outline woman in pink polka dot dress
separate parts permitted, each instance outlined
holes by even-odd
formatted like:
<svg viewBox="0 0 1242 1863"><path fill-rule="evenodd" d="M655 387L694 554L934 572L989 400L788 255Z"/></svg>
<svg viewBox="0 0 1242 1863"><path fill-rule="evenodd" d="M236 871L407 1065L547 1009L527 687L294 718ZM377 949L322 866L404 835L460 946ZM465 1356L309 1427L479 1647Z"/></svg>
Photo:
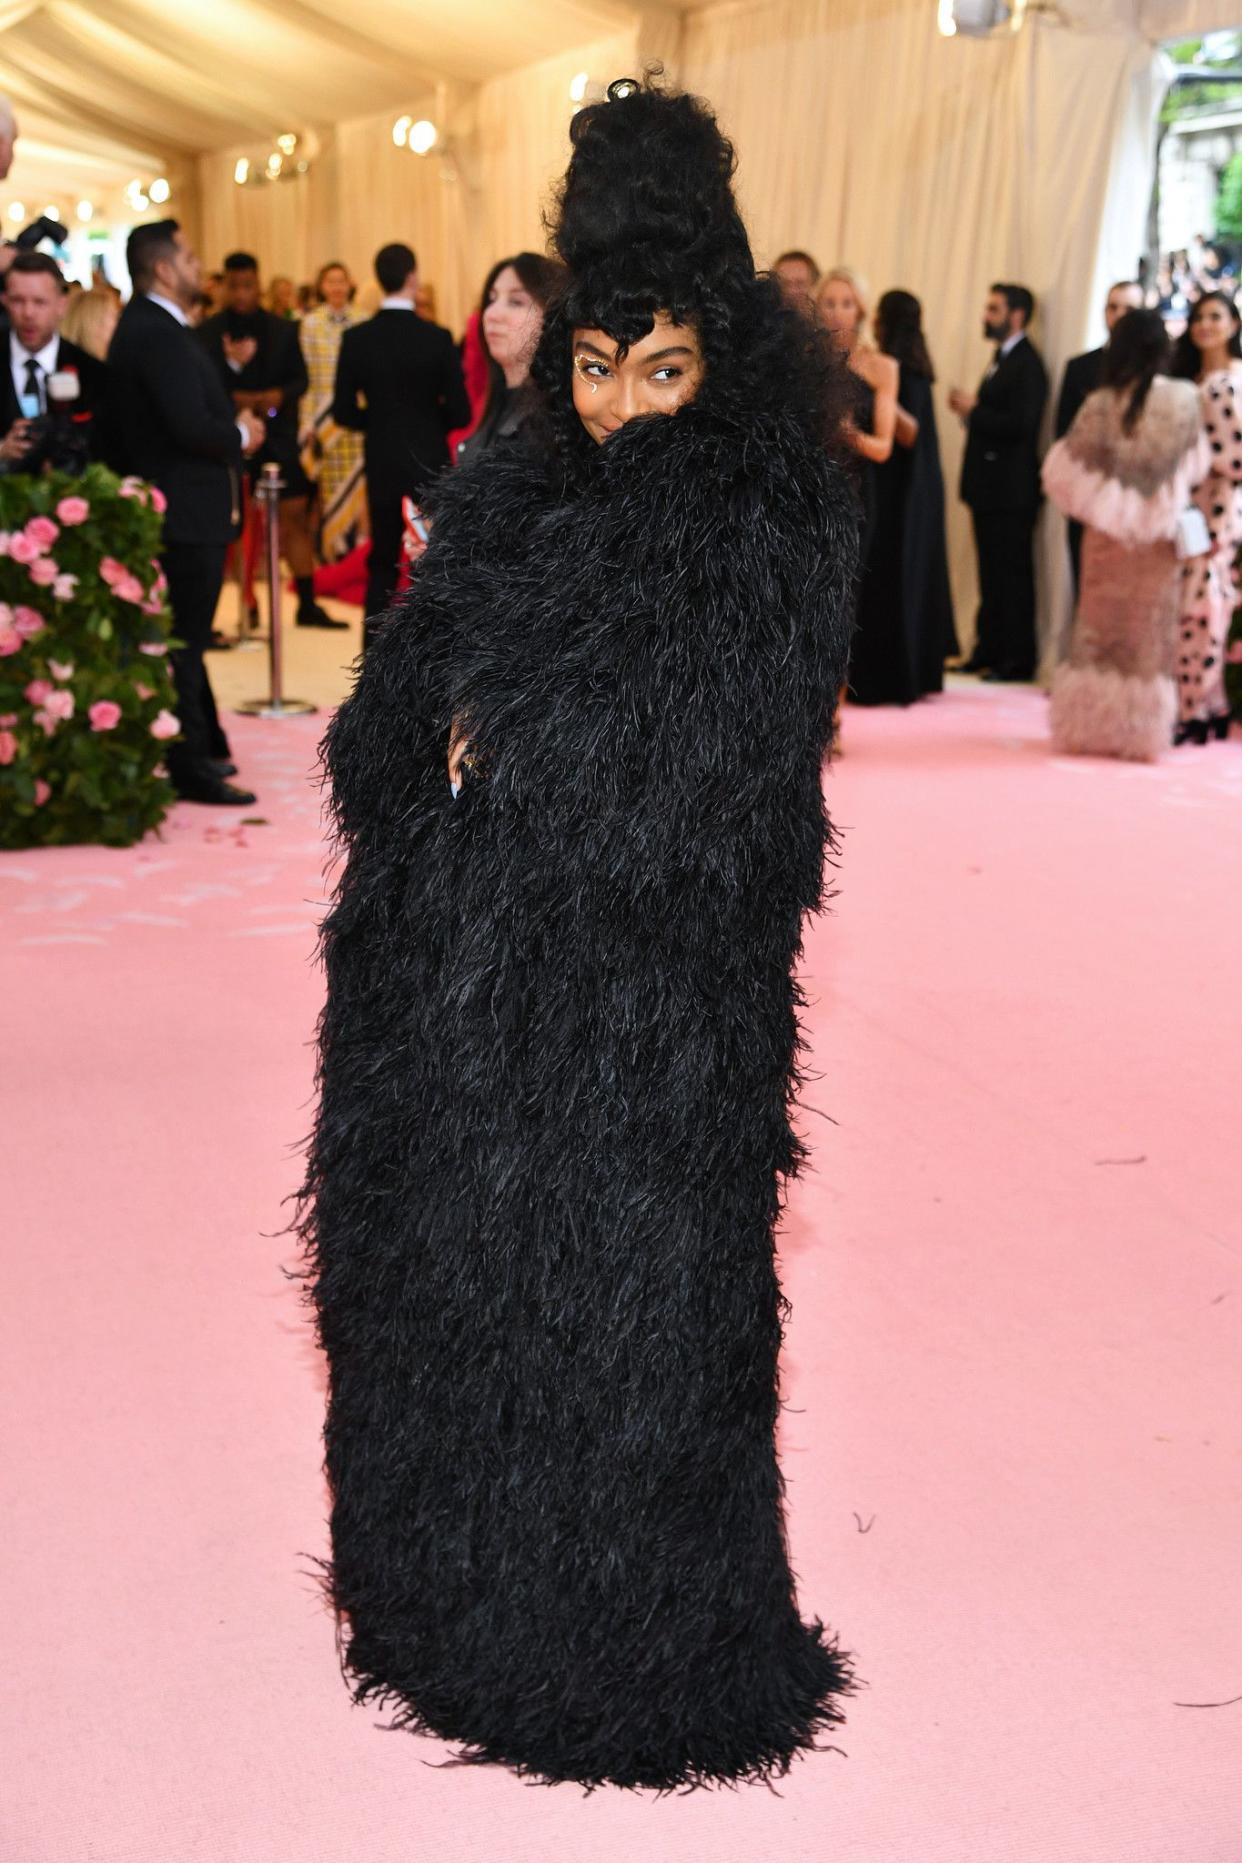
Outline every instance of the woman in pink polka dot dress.
<svg viewBox="0 0 1242 1863"><path fill-rule="evenodd" d="M1179 342L1174 373L1195 380L1199 388L1204 424L1211 451L1211 471L1192 496L1205 517L1212 542L1211 554L1188 560L1183 566L1177 665L1180 715L1175 742L1207 743L1209 737L1227 738L1231 717L1224 681L1226 645L1238 596L1235 559L1242 536L1242 322L1233 301L1223 292L1210 292L1195 305L1187 332Z"/></svg>

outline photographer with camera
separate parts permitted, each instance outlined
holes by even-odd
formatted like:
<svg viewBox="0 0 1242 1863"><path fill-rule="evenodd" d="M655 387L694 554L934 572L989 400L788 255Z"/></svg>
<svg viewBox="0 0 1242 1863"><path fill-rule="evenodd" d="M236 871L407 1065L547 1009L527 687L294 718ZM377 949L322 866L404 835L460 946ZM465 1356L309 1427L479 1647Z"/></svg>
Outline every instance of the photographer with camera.
<svg viewBox="0 0 1242 1863"><path fill-rule="evenodd" d="M8 264L3 297L9 318L8 365L0 377L0 471L35 472L47 459L70 471L83 463L92 445L95 415L102 409L106 384L106 366L58 334L67 303L67 287L59 266L48 254L19 250Z"/></svg>

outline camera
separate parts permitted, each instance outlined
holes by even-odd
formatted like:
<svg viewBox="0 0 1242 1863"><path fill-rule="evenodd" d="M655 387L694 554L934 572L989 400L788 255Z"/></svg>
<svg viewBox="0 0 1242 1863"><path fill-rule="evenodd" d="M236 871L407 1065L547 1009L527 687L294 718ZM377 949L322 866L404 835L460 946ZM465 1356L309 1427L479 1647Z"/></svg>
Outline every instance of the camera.
<svg viewBox="0 0 1242 1863"><path fill-rule="evenodd" d="M78 476L84 471L88 462L88 438L89 415L78 417L74 411L80 397L80 386L76 369L59 369L47 377L47 411L33 418L27 429L31 445L17 468L23 473L37 473L48 463L55 470Z"/></svg>

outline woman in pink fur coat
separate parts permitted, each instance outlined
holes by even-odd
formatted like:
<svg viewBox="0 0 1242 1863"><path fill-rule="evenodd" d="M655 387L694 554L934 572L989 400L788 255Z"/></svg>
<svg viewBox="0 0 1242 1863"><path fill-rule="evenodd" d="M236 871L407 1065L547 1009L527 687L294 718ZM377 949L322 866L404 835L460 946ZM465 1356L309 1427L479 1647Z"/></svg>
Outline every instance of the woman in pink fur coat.
<svg viewBox="0 0 1242 1863"><path fill-rule="evenodd" d="M1105 356L1104 385L1087 398L1068 434L1051 449L1042 468L1045 491L1062 512L1085 525L1081 586L1068 657L1054 675L1051 710L1052 740L1059 751L1152 761L1172 744L1178 713L1176 673L1180 570L1175 544L1179 518L1212 463L1194 385L1161 374L1168 363L1168 344L1159 313L1136 309L1117 324Z"/></svg>

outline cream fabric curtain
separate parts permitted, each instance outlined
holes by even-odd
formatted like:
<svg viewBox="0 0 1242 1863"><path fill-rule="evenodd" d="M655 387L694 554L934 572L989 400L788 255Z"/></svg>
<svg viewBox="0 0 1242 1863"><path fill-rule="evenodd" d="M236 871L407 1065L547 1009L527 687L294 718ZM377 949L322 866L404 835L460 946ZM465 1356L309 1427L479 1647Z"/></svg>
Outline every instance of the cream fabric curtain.
<svg viewBox="0 0 1242 1863"><path fill-rule="evenodd" d="M1097 8L1095 26L1059 27L1035 14L1018 36L981 41L942 38L930 0L770 0L711 9L688 17L679 72L686 86L711 99L739 151L739 189L760 263L768 263L786 246L808 247L822 264L850 263L868 277L874 296L892 285L912 289L922 300L941 396L938 414L950 501L951 554L960 633L972 639L976 588L968 518L953 496L964 436L942 399L951 383L974 387L990 358L979 325L988 283L1001 277L1030 284L1041 305L1035 333L1055 381L1067 357L1100 335L1099 308L1110 279L1134 274L1150 182L1153 54L1129 8ZM1042 632L1049 657L1065 624L1069 582L1058 521L1043 523Z"/></svg>

